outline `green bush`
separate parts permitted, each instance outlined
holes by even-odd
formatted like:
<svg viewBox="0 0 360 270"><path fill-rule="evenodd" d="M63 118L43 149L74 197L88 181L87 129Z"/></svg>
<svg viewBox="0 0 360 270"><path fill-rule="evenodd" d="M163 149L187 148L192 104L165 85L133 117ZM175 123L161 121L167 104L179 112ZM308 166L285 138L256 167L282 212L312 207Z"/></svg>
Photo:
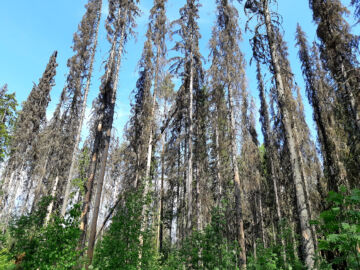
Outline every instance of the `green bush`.
<svg viewBox="0 0 360 270"><path fill-rule="evenodd" d="M193 231L191 235L187 238L184 241L179 249L175 249L169 254L168 258L164 264L163 269L203 269L215 270L226 269L237 270L237 255L239 252L237 244L230 241L225 237L225 218L223 210L215 207L212 211L212 216L210 224L202 231Z"/></svg>
<svg viewBox="0 0 360 270"><path fill-rule="evenodd" d="M158 257L156 253L153 234L151 228L141 232L142 208L144 204L144 199L140 190L135 192L129 192L123 205L118 208L116 213L108 230L101 241L97 246L94 257L93 266L96 269L107 270L119 269L126 270L134 270L141 266L141 269L156 270L160 268L158 264ZM140 240L141 236L143 240L143 245L141 245Z"/></svg>
<svg viewBox="0 0 360 270"><path fill-rule="evenodd" d="M63 269L71 269L78 264L80 256L80 251L76 250L80 234L79 224L78 220L80 216L80 207L77 205L69 211L68 217L64 218L54 215L47 226L43 226L45 216L47 207L52 198L44 198L39 204L35 212L29 215L23 216L13 221L9 228L10 238L10 247L9 251L14 259L22 257L19 269L38 269L42 270Z"/></svg>
<svg viewBox="0 0 360 270"><path fill-rule="evenodd" d="M319 250L324 254L330 265L328 266L344 267L347 269L360 269L360 190L357 189L353 190L348 196L346 189L342 187L339 193L334 192L330 192L327 200L330 205L329 209L320 214L320 220L314 222L317 226L318 230L318 234L322 236L319 240ZM324 263L321 264L325 267Z"/></svg>
<svg viewBox="0 0 360 270"><path fill-rule="evenodd" d="M15 261L13 260L12 259L11 255L7 249L6 248L2 248L4 249L0 250L0 269L3 270L7 270L14 269L15 267Z"/></svg>

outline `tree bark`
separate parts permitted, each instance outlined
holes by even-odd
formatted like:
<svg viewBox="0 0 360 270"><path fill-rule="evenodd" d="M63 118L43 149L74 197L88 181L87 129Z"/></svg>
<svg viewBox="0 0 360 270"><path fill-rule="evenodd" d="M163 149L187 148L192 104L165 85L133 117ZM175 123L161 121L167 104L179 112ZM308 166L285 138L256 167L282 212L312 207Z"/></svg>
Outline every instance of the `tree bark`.
<svg viewBox="0 0 360 270"><path fill-rule="evenodd" d="M166 135L165 133L162 137L161 150L161 173L160 192L158 216L157 229L157 248L158 252L161 252L163 243L163 222L162 224L163 218L163 206L164 186L165 166L165 158L164 160L165 154L165 149ZM164 107L164 111L163 115L165 116L167 109L166 99L165 102ZM171 238L171 233L172 221L171 219L170 226L170 240ZM173 212L173 209L170 210Z"/></svg>
<svg viewBox="0 0 360 270"><path fill-rule="evenodd" d="M296 142L293 129L291 125L291 115L286 105L286 100L279 62L276 45L274 32L268 7L268 0L262 0L263 6L263 10L271 56L272 64L274 72L279 103L279 108L283 117L283 123L285 131L286 140L289 151L292 170L296 193L297 209L300 223L302 242L305 260L305 265L311 270L314 266L314 262L315 250L310 227L309 220L310 220L306 205L306 201L304 189L301 176L301 170L296 151Z"/></svg>
<svg viewBox="0 0 360 270"><path fill-rule="evenodd" d="M188 117L189 127L187 141L188 149L187 172L186 179L187 201L187 235L191 234L193 224L192 223L192 205L193 197L192 199L193 183L193 145L192 141L193 133L193 79L194 75L193 60L193 53L191 47L190 52L190 67L189 90L189 96Z"/></svg>
<svg viewBox="0 0 360 270"><path fill-rule="evenodd" d="M54 202L55 197L58 185L59 180L59 176L56 176L55 181L51 194L52 200L49 205L47 209L47 214L45 219L44 226L47 226L50 220L51 214L53 210Z"/></svg>
<svg viewBox="0 0 360 270"><path fill-rule="evenodd" d="M100 21L101 17L99 13L98 18L97 25L94 43L92 50L92 54L90 62L89 72L87 76L87 80L84 95L81 114L79 124L77 131L74 147L72 153L71 165L70 168L67 180L66 181L66 185L64 197L61 210L61 216L64 217L66 212L70 195L72 180L75 172L76 166L76 159L78 151L79 144L81 139L81 133L84 121L86 111L87 101L89 91L90 87L94 61L97 46ZM99 11L101 14L101 7ZM99 5L101 6L101 3Z"/></svg>
<svg viewBox="0 0 360 270"><path fill-rule="evenodd" d="M99 146L100 148L99 142L96 141L95 143L93 152L90 161L90 166L89 175L88 179L86 183L86 189L85 196L83 202L83 207L81 215L81 219L80 228L82 230L82 234L80 238L79 244L81 248L85 247L87 227L87 222L90 205L93 189L93 184L97 166L99 156L101 152ZM117 42L116 41L117 36L115 34L112 41L112 45L109 56L108 66L105 72L105 76L104 81L107 83L110 77L110 75L113 70ZM100 118L101 119L96 132L101 133L103 128L103 122L104 115L101 115ZM121 15L121 8L119 8L118 13L118 19ZM124 27L121 31L122 39L124 34Z"/></svg>
<svg viewBox="0 0 360 270"><path fill-rule="evenodd" d="M97 190L94 204L94 208L92 218L91 228L89 238L88 249L87 256L88 254L89 266L92 261L95 243L96 235L97 230L96 230L102 192L104 179L105 175L107 161L109 150L111 138L112 125L113 121L115 106L117 89L119 69L120 69L124 40L124 29L122 29L121 34L120 41L117 54L117 59L115 69L115 75L113 87L112 91L111 104L111 111L109 114L109 119L105 119L108 121L108 128L106 132L105 142L105 146L103 152L100 173L97 185Z"/></svg>
<svg viewBox="0 0 360 270"><path fill-rule="evenodd" d="M237 231L238 242L240 246L239 263L239 267L242 269L246 269L246 251L244 229L243 225L242 206L242 184L240 180L239 173L238 163L236 153L237 153L236 142L236 129L234 108L233 93L231 86L229 84L228 91L228 103L230 115L230 121L231 143L231 153L232 165L235 187L235 205L236 209Z"/></svg>

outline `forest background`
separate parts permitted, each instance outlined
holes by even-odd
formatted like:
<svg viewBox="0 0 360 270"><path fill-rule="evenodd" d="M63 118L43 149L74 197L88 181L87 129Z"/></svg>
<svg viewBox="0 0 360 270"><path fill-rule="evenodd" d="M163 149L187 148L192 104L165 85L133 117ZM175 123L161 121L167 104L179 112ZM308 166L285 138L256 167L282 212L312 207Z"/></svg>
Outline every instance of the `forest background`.
<svg viewBox="0 0 360 270"><path fill-rule="evenodd" d="M32 85L42 74L49 55L56 49L59 53L57 74L55 78L56 84L51 92L51 102L48 107L47 118L50 119L54 111L66 79L67 70L66 62L73 54L71 47L73 34L84 13L85 0L74 1L70 0L42 1L43 0L28 1L24 0L16 1L5 0L0 2L0 10L6 11L0 17L0 36L4 37L6 42L0 42L0 61L4 64L0 64L0 80L1 84L7 83L11 92L15 92L19 104L25 100L30 92ZM138 26L136 30L137 38L129 41L120 71L121 82L119 86L114 127L117 131L117 135L121 138L124 126L129 119L131 92L135 87L138 75L137 70L138 61L141 56L143 45L145 41L149 12L153 4L152 0L141 1L142 15L136 19ZM306 98L304 81L302 74L295 37L296 24L299 23L305 32L310 42L316 39L316 27L312 19L312 13L308 6L307 1L285 0L278 0L278 14L282 13L284 36L289 48L289 59L296 81L301 89L302 96ZM213 25L216 19L216 6L214 0L207 0L202 2L199 12L200 17L199 22L201 37L199 45L201 53L206 59L210 52L209 42ZM92 83L87 106L87 119L89 119L92 101L97 95L99 87L103 69L103 62L109 49L109 45L105 38L105 31L100 31L98 52L96 56ZM260 107L258 99L256 73L256 65L247 64L246 71L250 93L257 103L257 108ZM168 20L172 21L178 18L179 10L184 1L170 1L167 5L167 12ZM248 64L252 56L252 51L249 41L251 34L243 30L243 41L240 45ZM312 115L312 110L308 100L304 98L306 120L312 132L313 140L316 136ZM104 29L104 23L108 9L107 1L103 1L102 15L100 29ZM353 32L359 32L360 26L355 24L353 16L349 15L346 19L354 26ZM248 18L241 13L239 24L242 29ZM350 0L345 0L344 4L353 12L353 7L350 6ZM261 140L260 124L257 120L257 130ZM240 8L240 4L234 1L235 7ZM84 136L88 129L84 128Z"/></svg>
<svg viewBox="0 0 360 270"><path fill-rule="evenodd" d="M15 136L2 135L3 148L10 140L10 160L6 166L1 188L2 226L0 263L19 265L19 269L68 269L78 266L102 269L186 269L278 269L318 268L323 269L356 269L360 267L359 160L359 34L360 1L271 1L265 0L231 1L221 0L213 1L168 1L165 13L163 1L112 0L104 1L90 0L79 31L90 31L99 44L94 51L76 41L90 36L73 34L84 12L85 1L17 2L3 1L0 5L5 14L0 20L0 35L5 38L0 47L1 104L15 92L19 105L28 98L15 124ZM78 124L81 94L75 91L83 79L92 77L82 138L87 141L79 154L73 145ZM93 75L80 74L81 60L89 57L96 55ZM175 21L179 28L170 39L164 35L164 14L169 22ZM322 67L314 44L309 59L304 35L310 43L316 41L321 53ZM3 126L14 124L11 110L3 113ZM71 38L81 53L72 59ZM48 57L53 51L43 76L36 86ZM54 84L49 107L46 95ZM74 103L69 107L66 90ZM238 41L237 23L243 40ZM345 14L341 4L351 9ZM168 70L179 70L168 77ZM265 101L269 102L270 118ZM112 250L119 245L120 253ZM201 37L198 43L198 27ZM164 59L161 53L167 49Z"/></svg>

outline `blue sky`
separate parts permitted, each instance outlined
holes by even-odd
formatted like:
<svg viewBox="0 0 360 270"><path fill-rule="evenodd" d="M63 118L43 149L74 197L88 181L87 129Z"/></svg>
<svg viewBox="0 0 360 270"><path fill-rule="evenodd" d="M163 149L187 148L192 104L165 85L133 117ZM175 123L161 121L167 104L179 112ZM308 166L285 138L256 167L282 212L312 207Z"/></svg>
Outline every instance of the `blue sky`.
<svg viewBox="0 0 360 270"><path fill-rule="evenodd" d="M54 50L58 51L58 66L56 79L56 85L53 89L51 95L52 100L49 106L48 116L53 112L65 82L67 71L66 62L72 55L71 45L73 35L85 11L84 6L87 0L16 0L0 0L0 7L1 12L0 21L0 35L3 39L0 43L0 85L7 83L11 92L15 92L19 102L25 101L32 88L33 82L37 83L43 72L50 55ZM150 9L154 0L142 0L140 6L143 13L138 20L137 37L126 44L126 54L122 61L119 79L119 85L114 126L117 131L117 135L121 135L124 126L129 117L131 91L134 89L137 78L137 64L140 58ZM307 0L278 0L278 5L274 7L283 16L283 28L289 49L289 58L296 81L301 88L303 97L305 97L303 79L295 45L295 29L298 22L305 31L309 41L313 41L315 37L315 28ZM90 111L92 100L97 96L100 79L104 69L103 62L106 58L108 49L105 30L103 24L107 9L107 1L103 0L103 15L93 79L88 104L88 113ZM208 42L211 36L211 30L215 21L215 0L200 0L201 4L199 25L202 36L200 43L201 52L206 60L209 54ZM184 4L185 0L169 0L167 15L170 21L178 18L178 10ZM249 90L256 100L258 95L256 87L255 68L247 64L247 71ZM248 33L243 33L243 41L240 45L248 61L250 60L251 52ZM311 108L304 99L307 120L312 130L314 126L312 122ZM240 16L239 23L243 30L247 18L243 15L243 10L239 8ZM350 1L342 1L348 6Z"/></svg>

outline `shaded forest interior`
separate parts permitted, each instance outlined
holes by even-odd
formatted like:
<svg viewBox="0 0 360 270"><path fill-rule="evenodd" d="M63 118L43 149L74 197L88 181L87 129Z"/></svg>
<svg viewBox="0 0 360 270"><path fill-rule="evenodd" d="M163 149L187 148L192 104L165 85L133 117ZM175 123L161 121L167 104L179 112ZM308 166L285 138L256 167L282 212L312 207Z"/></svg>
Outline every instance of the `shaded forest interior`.
<svg viewBox="0 0 360 270"><path fill-rule="evenodd" d="M148 21L145 41L139 62L136 86L132 93L131 115L121 140L115 136L113 131L118 85L122 82L119 73L127 48L128 41L136 36L136 20L141 15L140 0L109 0L105 28L109 46L97 95L92 105L91 119L88 124L85 118L98 44L103 5L102 0L88 0L84 14L73 39L73 56L67 61L68 73L61 95L51 119L46 119L51 92L55 84L58 53L54 50L40 79L20 107L6 84L0 88L0 160L2 169L0 183L0 269L270 269L360 269L360 69L359 36L355 34L345 15L360 22L360 0L351 0L348 7L339 0L308 0L308 5L312 12L317 37L315 41L308 41L307 34L298 23L295 36L307 97L302 96L291 67L281 18L287 14L277 14L277 0L240 0L235 4L230 0L216 0L216 19L209 42L210 52L206 63L199 46L199 0L185 0L177 20L170 22L167 18L167 0L154 0ZM258 108L247 84L246 65L256 66L257 90ZM241 47L244 31L251 36L251 63L246 63ZM305 120L304 102L306 98L312 109L316 140L312 136L312 129ZM261 137L256 129L259 122L261 127ZM88 128L89 132L85 139L83 131ZM240 25L240 18L247 25Z"/></svg>

